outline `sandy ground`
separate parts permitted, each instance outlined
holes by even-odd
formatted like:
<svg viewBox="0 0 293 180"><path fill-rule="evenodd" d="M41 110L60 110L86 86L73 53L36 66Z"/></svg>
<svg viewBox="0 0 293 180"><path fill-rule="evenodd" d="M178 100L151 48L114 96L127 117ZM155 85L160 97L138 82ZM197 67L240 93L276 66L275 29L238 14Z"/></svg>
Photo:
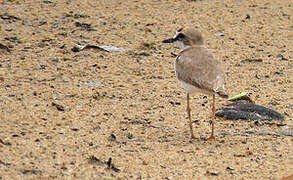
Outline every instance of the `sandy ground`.
<svg viewBox="0 0 293 180"><path fill-rule="evenodd" d="M128 0L96 1L92 0L78 1L68 0L64 1L2 0L0 4L0 43L10 48L10 53L4 48L0 49L0 179L246 179L272 179L277 180L293 174L293 165L292 136L252 135L244 136L240 133L247 131L265 131L292 130L293 108L293 4L291 0L238 1L204 0L187 1L153 0L142 1ZM194 123L194 131L200 140L190 141L189 136L188 122L185 111L186 100L184 91L176 80L173 67L174 55L181 51L175 46L160 44L161 40L172 37L177 28L190 25L200 26L206 39L206 46L222 61L228 70L226 85L229 95L235 95L243 91L247 92L257 103L276 110L285 115L284 123L275 122L256 123L252 121L233 121L217 117L216 124L217 139L213 141L203 140L210 134L211 97L206 97L202 94L193 95L191 100ZM107 52L95 49L73 52L72 48L77 44L105 45L126 48L124 52ZM217 108L229 102L217 98ZM221 135L222 130L241 134L229 135ZM225 36L217 36L221 33Z"/></svg>

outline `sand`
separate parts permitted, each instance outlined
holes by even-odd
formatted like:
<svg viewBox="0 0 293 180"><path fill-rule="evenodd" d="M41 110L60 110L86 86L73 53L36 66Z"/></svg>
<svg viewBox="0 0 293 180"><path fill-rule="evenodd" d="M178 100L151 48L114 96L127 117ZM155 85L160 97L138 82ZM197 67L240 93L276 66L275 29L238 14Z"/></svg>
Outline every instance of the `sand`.
<svg viewBox="0 0 293 180"><path fill-rule="evenodd" d="M244 135L240 133L251 131L292 131L293 107L293 5L291 0L237 1L204 0L186 1L151 0L141 1L118 0L100 1L53 1L5 0L0 2L0 43L9 48L10 52L5 48L0 48L0 179L247 179L268 179L277 180L293 174L292 136L260 135ZM177 81L173 70L174 54L181 52L177 47L170 45L162 45L161 41L174 35L176 29L184 26L200 26L205 37L206 46L220 59L227 68L226 88L230 96L246 91L256 103L276 110L286 116L284 121L258 123L243 120L233 121L218 117L215 124L217 138L214 142L203 140L210 135L211 97L206 97L202 94L196 94L191 97L191 108L194 121L194 131L199 140L190 141L188 122L185 110L186 100L185 93ZM77 44L104 45L124 48L126 51L110 52L95 49L89 49L77 52L71 50ZM217 97L217 108L221 107L229 102ZM225 136L222 131L232 132Z"/></svg>

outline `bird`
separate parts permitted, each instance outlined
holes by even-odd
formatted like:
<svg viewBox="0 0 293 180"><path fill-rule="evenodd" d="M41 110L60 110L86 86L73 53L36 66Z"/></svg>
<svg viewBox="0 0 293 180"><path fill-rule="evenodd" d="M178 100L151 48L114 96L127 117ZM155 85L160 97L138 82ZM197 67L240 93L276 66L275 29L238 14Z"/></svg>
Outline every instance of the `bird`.
<svg viewBox="0 0 293 180"><path fill-rule="evenodd" d="M223 98L228 98L225 87L225 80L226 72L224 67L220 61L204 46L204 39L201 32L197 28L193 27L187 27L185 28L180 28L173 37L162 41L162 43L173 43L179 46L182 51L178 54L174 63L175 73L178 80L180 84L184 89L186 94L187 105L186 110L189 121L191 139L199 139L194 136L191 117L190 98L191 94L200 92L208 95L212 95L212 105L211 134L206 140L215 140L214 132L215 110L215 96L218 95Z"/></svg>

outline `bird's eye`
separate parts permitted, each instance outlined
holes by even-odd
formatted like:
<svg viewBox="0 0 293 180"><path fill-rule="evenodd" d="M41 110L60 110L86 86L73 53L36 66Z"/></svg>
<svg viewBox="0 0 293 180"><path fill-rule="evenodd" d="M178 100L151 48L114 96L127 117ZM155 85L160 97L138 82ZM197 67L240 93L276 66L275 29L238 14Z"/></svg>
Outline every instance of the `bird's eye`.
<svg viewBox="0 0 293 180"><path fill-rule="evenodd" d="M181 40L186 36L184 34L180 33L179 33L176 38L177 40Z"/></svg>

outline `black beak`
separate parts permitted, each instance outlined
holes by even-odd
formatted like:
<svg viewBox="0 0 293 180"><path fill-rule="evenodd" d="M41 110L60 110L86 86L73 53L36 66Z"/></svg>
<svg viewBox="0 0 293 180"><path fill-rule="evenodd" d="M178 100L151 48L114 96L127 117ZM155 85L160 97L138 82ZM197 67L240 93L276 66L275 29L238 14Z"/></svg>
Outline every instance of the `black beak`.
<svg viewBox="0 0 293 180"><path fill-rule="evenodd" d="M175 39L171 38L169 39L163 40L162 43L172 43L176 40Z"/></svg>

